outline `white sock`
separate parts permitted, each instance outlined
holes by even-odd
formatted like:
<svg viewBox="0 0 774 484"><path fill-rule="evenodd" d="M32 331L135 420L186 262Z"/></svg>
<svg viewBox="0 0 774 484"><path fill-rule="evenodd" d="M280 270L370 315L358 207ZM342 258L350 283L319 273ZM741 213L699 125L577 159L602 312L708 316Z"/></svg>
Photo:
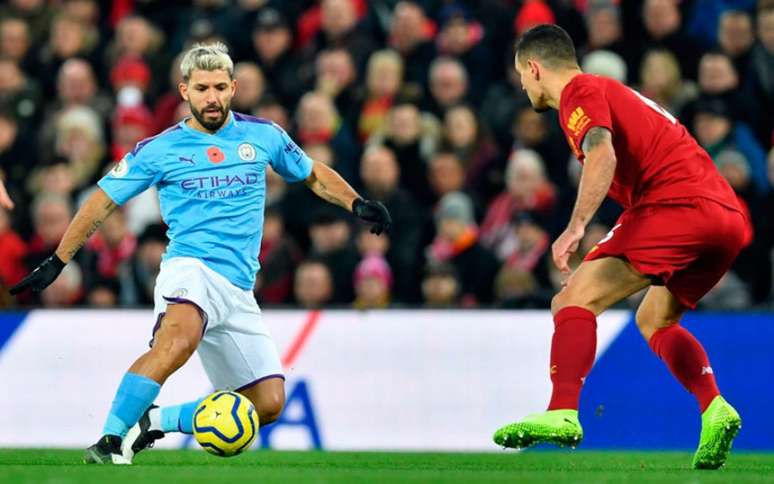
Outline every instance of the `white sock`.
<svg viewBox="0 0 774 484"><path fill-rule="evenodd" d="M150 421L150 430L155 430L162 431L161 420L161 408L152 408L148 413Z"/></svg>

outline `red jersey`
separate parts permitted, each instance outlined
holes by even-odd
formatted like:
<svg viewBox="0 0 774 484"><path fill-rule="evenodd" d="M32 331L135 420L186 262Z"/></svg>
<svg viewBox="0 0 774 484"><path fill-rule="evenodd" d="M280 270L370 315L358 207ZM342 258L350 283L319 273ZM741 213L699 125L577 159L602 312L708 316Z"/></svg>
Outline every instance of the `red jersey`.
<svg viewBox="0 0 774 484"><path fill-rule="evenodd" d="M640 204L690 197L700 197L710 199L739 211L736 197L732 189L716 169L712 160L682 125L670 114L656 103L616 80L589 74L580 74L572 79L562 90L559 111L560 124L576 157L583 163L584 155L580 149L585 135L591 127L602 127L610 130L617 159L615 174L608 195L627 209Z"/></svg>

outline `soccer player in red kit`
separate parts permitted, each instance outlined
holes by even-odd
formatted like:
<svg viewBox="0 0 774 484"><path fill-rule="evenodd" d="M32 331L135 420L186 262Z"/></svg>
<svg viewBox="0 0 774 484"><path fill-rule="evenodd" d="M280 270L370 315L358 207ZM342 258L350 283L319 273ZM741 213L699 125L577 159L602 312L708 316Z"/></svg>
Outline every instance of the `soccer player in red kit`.
<svg viewBox="0 0 774 484"><path fill-rule="evenodd" d="M717 468L723 465L742 422L737 412L721 397L707 354L697 339L678 322L718 282L752 234L734 192L715 168L712 160L674 117L651 100L615 80L583 73L578 66L572 39L556 25L539 25L524 34L517 45L515 65L534 110L558 109L560 122L574 153L583 165L577 200L568 226L552 245L553 260L566 277L564 288L551 300L555 327L551 348L550 372L553 388L548 410L497 430L493 438L498 445L519 448L543 442L576 446L583 435L577 412L582 385L593 364L596 346L596 316L617 302L642 289L649 288L636 314L636 324L651 348L683 386L696 397L702 414L702 427L699 445L693 460L694 468ZM626 209L614 226L572 274L567 261L577 249L588 224L607 194Z"/></svg>

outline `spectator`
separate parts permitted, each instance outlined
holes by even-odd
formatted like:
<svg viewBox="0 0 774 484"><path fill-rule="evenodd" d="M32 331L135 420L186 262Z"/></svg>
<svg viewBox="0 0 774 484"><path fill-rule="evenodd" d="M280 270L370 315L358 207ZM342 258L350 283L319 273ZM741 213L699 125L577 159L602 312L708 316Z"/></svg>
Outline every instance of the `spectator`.
<svg viewBox="0 0 774 484"><path fill-rule="evenodd" d="M359 260L357 251L351 242L351 227L348 221L339 210L326 208L317 213L309 228L309 236L311 241L310 256L326 264L331 274L333 282L333 292L330 298L330 302L338 304L350 304L354 298L354 293L352 276Z"/></svg>
<svg viewBox="0 0 774 484"><path fill-rule="evenodd" d="M774 4L773 4L758 11L757 29L759 42L752 48L750 67L750 72L748 78L750 89L750 95L762 108L763 112L770 114L760 119L756 132L758 138L765 147L770 148L774 139L774 116L770 116L774 109Z"/></svg>
<svg viewBox="0 0 774 484"><path fill-rule="evenodd" d="M375 255L367 256L360 262L355 270L354 277L354 284L356 297L352 307L358 309L383 309L390 305L391 299L392 273L390 267L385 259Z"/></svg>
<svg viewBox="0 0 774 484"><path fill-rule="evenodd" d="M753 25L752 20L749 14L742 10L727 10L720 16L718 28L718 41L720 49L733 60L736 71L740 74L741 82L744 83L747 68L750 62L750 52L755 40Z"/></svg>
<svg viewBox="0 0 774 484"><path fill-rule="evenodd" d="M28 24L21 17L4 17L0 16L0 57L5 58L10 60L19 66L29 75L33 74L35 70L32 57L30 54L32 46Z"/></svg>
<svg viewBox="0 0 774 484"><path fill-rule="evenodd" d="M735 123L730 115L730 109L727 103L721 98L709 98L705 97L698 100L695 108L694 131L697 139L704 149L715 159L720 152L726 149L732 148L740 152L746 159L751 179L757 193L766 193L770 189L766 178L765 153L754 137L750 129L743 123Z"/></svg>
<svg viewBox="0 0 774 484"><path fill-rule="evenodd" d="M645 54L640 71L640 88L641 92L671 113L676 115L682 111L686 103L696 98L698 94L698 89L694 83L682 79L679 63L673 54L666 50L650 50Z"/></svg>
<svg viewBox="0 0 774 484"><path fill-rule="evenodd" d="M435 201L439 200L447 194L463 190L465 183L465 170L461 160L455 152L448 149L441 149L435 154L430 163L428 173L428 179Z"/></svg>
<svg viewBox="0 0 774 484"><path fill-rule="evenodd" d="M387 122L388 114L401 87L403 75L403 61L398 54L390 50L382 50L374 53L369 60L366 76L366 92L359 115L358 126L358 136L361 143L366 142L375 132L383 130Z"/></svg>
<svg viewBox="0 0 774 484"><path fill-rule="evenodd" d="M463 103L468 99L469 84L468 75L463 64L454 58L448 57L438 57L431 63L429 76L431 97L428 101L427 110L431 112L440 118L443 117L445 110L458 104Z"/></svg>
<svg viewBox="0 0 774 484"><path fill-rule="evenodd" d="M84 278L87 287L92 287L98 279L114 279L118 277L122 265L129 261L137 247L137 240L128 227L126 217L122 210L115 210L111 216L106 219L95 234L90 238L81 254L82 266L86 274Z"/></svg>
<svg viewBox="0 0 774 484"><path fill-rule="evenodd" d="M512 219L521 212L534 211L547 217L552 213L556 205L557 199L556 189L546 178L543 162L539 154L531 150L517 150L512 153L506 172L506 190L495 198L489 206L481 227L481 244L490 249L502 260L506 260L518 246L518 240L512 225Z"/></svg>
<svg viewBox="0 0 774 484"><path fill-rule="evenodd" d="M119 299L121 290L120 286L117 280L113 279L103 279L102 278L93 282L88 289L85 298L85 303L92 308L112 308L118 306L120 301Z"/></svg>
<svg viewBox="0 0 774 484"><path fill-rule="evenodd" d="M0 208L0 284L4 287L9 287L19 282L26 274L27 269L24 264L24 258L27 253L27 245L11 226L9 214L4 208Z"/></svg>
<svg viewBox="0 0 774 484"><path fill-rule="evenodd" d="M631 58L630 54L626 49L626 45L624 39L620 8L613 2L602 1L600 2L590 2L585 18L589 37L586 49L589 52L600 50L610 51L625 59ZM627 71L632 72L631 64Z"/></svg>
<svg viewBox="0 0 774 484"><path fill-rule="evenodd" d="M264 93L264 76L260 69L255 63L249 62L239 62L234 67L234 78L237 82L237 88L232 101L232 110L244 113L251 113L257 106Z"/></svg>
<svg viewBox="0 0 774 484"><path fill-rule="evenodd" d="M358 28L359 17L354 0L322 0L320 4L321 8L321 29L307 48L308 54L317 53L325 49L334 48L343 48L350 52L354 60L355 65L365 65L366 60L376 48L376 44L367 32Z"/></svg>
<svg viewBox="0 0 774 484"><path fill-rule="evenodd" d="M112 102L108 96L100 91L94 71L90 63L84 59L78 58L71 58L63 63L57 75L57 97L56 110L73 106L86 106L95 110L102 120L108 119L112 108Z"/></svg>
<svg viewBox="0 0 774 484"><path fill-rule="evenodd" d="M372 146L365 151L361 165L361 175L364 185L363 195L367 198L382 201L393 217L393 228L390 234L390 249L387 255L390 265L394 268L396 283L395 296L402 301L414 300L418 291L416 268L419 262L416 248L420 246L423 236L423 226L427 218L426 214L417 204L411 195L399 186L400 170L394 153L386 147Z"/></svg>
<svg viewBox="0 0 774 484"><path fill-rule="evenodd" d="M40 68L37 78L41 81L43 94L48 98L54 95L56 74L64 62L68 59L75 57L87 58L94 62L92 55L97 45L98 39L97 31L76 18L65 14L60 14L52 20L48 44L43 47L40 52Z"/></svg>
<svg viewBox="0 0 774 484"><path fill-rule="evenodd" d="M557 124L556 113L538 113L527 104L516 111L512 127L513 145L510 149L530 149L538 153L543 160L547 175L551 182L561 190L568 187L568 177L566 161L571 154L566 142L561 134L555 130Z"/></svg>
<svg viewBox="0 0 774 484"><path fill-rule="evenodd" d="M469 77L469 100L475 104L479 103L491 78L492 64L488 46L485 43L485 34L483 26L473 18L467 8L458 3L452 3L442 8L439 17L440 30L436 39L437 48L439 55L448 56L457 60L462 64Z"/></svg>
<svg viewBox="0 0 774 484"><path fill-rule="evenodd" d="M60 194L44 194L37 196L32 205L32 213L34 233L29 243L27 257L25 257L25 264L28 271L33 270L42 261L55 251L69 224L73 213L72 205L68 199Z"/></svg>
<svg viewBox="0 0 774 484"><path fill-rule="evenodd" d="M116 109L112 124L112 136L113 142L110 155L114 162L118 162L127 153L133 150L137 144L139 142L153 134L155 124L151 113L144 105L136 105L134 106L120 106Z"/></svg>
<svg viewBox="0 0 774 484"><path fill-rule="evenodd" d="M459 278L454 265L446 262L429 262L425 268L425 274L422 280L422 291L425 306L431 308L448 308L457 307L460 303L459 297L461 290Z"/></svg>
<svg viewBox="0 0 774 484"><path fill-rule="evenodd" d="M268 84L267 89L275 95L287 108L293 108L303 92L303 79L299 72L300 64L292 54L293 35L285 19L280 12L272 8L265 8L258 14L252 36L253 46L256 56L256 60L265 75Z"/></svg>
<svg viewBox="0 0 774 484"><path fill-rule="evenodd" d="M400 185L406 189L418 202L429 205L433 200L427 180L427 173L428 161L435 152L440 134L440 128L437 120L431 115L422 113L415 104L399 99L390 110L385 131L377 134L369 140L369 144L382 144L393 151L400 167Z"/></svg>
<svg viewBox="0 0 774 484"><path fill-rule="evenodd" d="M121 291L120 296L120 304L133 306L142 305L153 305L155 281L159 271L162 257L166 249L168 241L166 234L166 228L160 224L149 224L137 238L137 248L120 272L119 277Z"/></svg>
<svg viewBox="0 0 774 484"><path fill-rule="evenodd" d="M295 300L297 304L304 308L311 309L319 308L332 302L334 290L332 275L327 265L319 261L312 260L308 260L301 263L296 271L294 281L294 290Z"/></svg>
<svg viewBox="0 0 774 484"><path fill-rule="evenodd" d="M642 12L645 34L642 38L638 39L640 43L640 54L635 65L639 65L646 50L655 47L661 47L675 53L681 64L681 70L688 79L696 79L697 73L697 62L702 53L702 48L698 43L681 31L682 21L682 15L677 3L673 0L645 0Z"/></svg>
<svg viewBox="0 0 774 484"><path fill-rule="evenodd" d="M104 140L101 121L97 113L85 106L76 106L67 109L59 116L56 127L54 152L56 156L66 159L71 173L74 189L80 189L92 184L97 179L107 151Z"/></svg>
<svg viewBox="0 0 774 484"><path fill-rule="evenodd" d="M0 105L10 114L14 116L23 131L31 131L42 112L41 103L41 94L35 81L28 79L14 62L8 59L0 58Z"/></svg>
<svg viewBox="0 0 774 484"><path fill-rule="evenodd" d="M266 94L259 102L253 113L258 117L270 120L278 125L286 131L290 131L290 119L288 111L283 104L281 104L277 98L270 94Z"/></svg>
<svg viewBox="0 0 774 484"><path fill-rule="evenodd" d="M347 125L343 123L331 99L326 95L315 92L309 92L301 98L296 116L298 124L297 137L300 144L326 144L330 143L335 155L337 171L349 182L354 182L357 171L358 146Z"/></svg>
<svg viewBox="0 0 774 484"><path fill-rule="evenodd" d="M402 58L405 69L405 82L410 85L416 90L426 90L428 75L428 68L436 54L433 42L431 40L435 34L435 27L427 18L422 8L416 1L400 1L395 6L389 28L389 35L388 44L398 52Z"/></svg>
<svg viewBox="0 0 774 484"><path fill-rule="evenodd" d="M357 80L357 73L355 64L351 54L344 48L335 48L322 51L318 54L316 62L316 91L328 96L333 100L338 112L350 130L354 130L357 124L357 118L359 111Z"/></svg>
<svg viewBox="0 0 774 484"><path fill-rule="evenodd" d="M180 53L172 60L169 70L168 83L167 90L160 95L153 106L153 116L155 120L154 132L160 132L181 119L175 112L180 104L187 106L188 103L183 103L179 91L179 84L183 82L183 77L180 68L180 63L184 53Z"/></svg>
<svg viewBox="0 0 774 484"><path fill-rule="evenodd" d="M447 144L457 155L465 169L465 187L475 193L484 195L488 200L495 192L497 183L501 177L497 164L498 158L498 153L495 145L479 125L475 112L468 106L460 105L447 110L444 119L444 131Z"/></svg>
<svg viewBox="0 0 774 484"><path fill-rule="evenodd" d="M296 266L301 261L301 253L293 241L285 234L284 225L281 212L275 207L267 206L264 216L263 235L259 257L261 269L257 276L255 290L257 300L262 304L284 304L290 302L292 296L293 276Z"/></svg>
<svg viewBox="0 0 774 484"><path fill-rule="evenodd" d="M479 244L478 233L474 218L473 205L468 196L459 192L453 192L445 195L441 200L435 215L436 223L436 237L427 249L428 259L437 262L450 262L455 268L461 280L461 302L463 306L470 307L491 303L493 299L493 284L499 265L493 253Z"/></svg>
<svg viewBox="0 0 774 484"><path fill-rule="evenodd" d="M627 66L623 59L617 54L611 51L602 50L598 50L584 55L581 64L583 71L590 74L594 74L611 78L623 83L625 83L627 78Z"/></svg>

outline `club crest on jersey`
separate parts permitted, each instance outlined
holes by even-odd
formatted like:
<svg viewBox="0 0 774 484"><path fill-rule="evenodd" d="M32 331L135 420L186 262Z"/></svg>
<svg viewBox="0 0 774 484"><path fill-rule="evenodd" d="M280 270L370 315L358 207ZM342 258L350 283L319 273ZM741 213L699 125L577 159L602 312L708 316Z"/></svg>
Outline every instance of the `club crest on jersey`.
<svg viewBox="0 0 774 484"><path fill-rule="evenodd" d="M111 175L118 178L124 177L129 171L128 164L125 157L116 164L110 172Z"/></svg>
<svg viewBox="0 0 774 484"><path fill-rule="evenodd" d="M255 160L256 156L256 151L253 145L249 143L241 143L238 147L237 152L240 159L244 161L251 161Z"/></svg>
<svg viewBox="0 0 774 484"><path fill-rule="evenodd" d="M583 109L579 106L572 112L569 118L567 124L567 128L574 133L573 134L577 136L583 129L591 120L585 113Z"/></svg>

